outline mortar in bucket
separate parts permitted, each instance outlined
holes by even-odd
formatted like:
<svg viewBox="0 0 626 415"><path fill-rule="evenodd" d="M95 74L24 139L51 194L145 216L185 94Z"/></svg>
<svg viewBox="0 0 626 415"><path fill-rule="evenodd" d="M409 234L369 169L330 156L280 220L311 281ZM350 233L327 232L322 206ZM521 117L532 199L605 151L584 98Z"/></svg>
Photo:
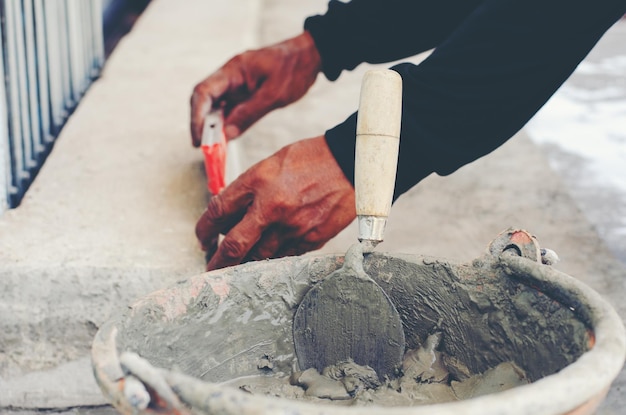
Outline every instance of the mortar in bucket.
<svg viewBox="0 0 626 415"><path fill-rule="evenodd" d="M371 254L365 258L364 267L389 296L402 317L408 349L419 349L437 334L436 351L449 372L445 382L453 386L508 362L521 370L527 383L504 390L501 383L490 389L473 386L451 390L452 399L420 406L416 399L377 402L364 400L366 406L356 406L356 396L343 401L306 397L304 392L288 398L285 391L293 386L281 386L264 393L251 392L249 385L284 379L298 369L292 333L293 317L301 299L312 286L341 266L344 257L335 255L293 257L250 263L198 275L140 299L101 327L93 341L92 360L95 376L104 394L122 414L321 414L338 415L386 413L390 415L559 414L591 414L601 402L622 367L626 353L626 337L621 320L611 306L585 284L542 263L540 249L534 237L522 230L507 229L492 242L484 255L467 264L416 255ZM421 376L430 384L434 379ZM354 395L366 394L360 389Z"/></svg>

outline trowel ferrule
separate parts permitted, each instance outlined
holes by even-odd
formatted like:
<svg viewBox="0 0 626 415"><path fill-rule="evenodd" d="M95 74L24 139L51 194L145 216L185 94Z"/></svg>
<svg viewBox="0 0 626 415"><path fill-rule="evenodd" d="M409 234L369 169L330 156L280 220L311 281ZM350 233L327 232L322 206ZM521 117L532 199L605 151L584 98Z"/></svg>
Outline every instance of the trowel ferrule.
<svg viewBox="0 0 626 415"><path fill-rule="evenodd" d="M374 247L383 240L383 238L387 217L382 216L362 215L358 215L358 239L362 242L367 241Z"/></svg>

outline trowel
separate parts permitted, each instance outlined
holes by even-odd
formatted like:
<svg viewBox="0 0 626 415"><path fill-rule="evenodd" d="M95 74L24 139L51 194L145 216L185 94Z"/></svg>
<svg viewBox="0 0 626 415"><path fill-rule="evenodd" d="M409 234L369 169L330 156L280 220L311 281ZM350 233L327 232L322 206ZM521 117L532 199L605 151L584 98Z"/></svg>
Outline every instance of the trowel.
<svg viewBox="0 0 626 415"><path fill-rule="evenodd" d="M403 327L398 312L383 289L364 272L363 265L363 255L372 251L377 244L383 240L384 229L391 206L395 182L400 132L402 79L398 73L390 70L372 70L365 74L362 83L357 124L355 159L355 187L359 242L348 249L343 266L317 284L305 295L296 312L293 327L296 354L301 371L312 367L321 372L327 367L351 359L357 364L373 368L381 379L395 376L403 358L405 342Z"/></svg>

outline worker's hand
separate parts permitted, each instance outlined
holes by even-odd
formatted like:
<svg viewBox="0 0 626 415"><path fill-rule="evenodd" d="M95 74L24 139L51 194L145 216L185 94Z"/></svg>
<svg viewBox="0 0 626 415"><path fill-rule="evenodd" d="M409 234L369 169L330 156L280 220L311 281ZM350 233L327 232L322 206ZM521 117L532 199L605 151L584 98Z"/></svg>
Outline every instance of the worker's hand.
<svg viewBox="0 0 626 415"><path fill-rule="evenodd" d="M220 193L211 199L205 212L197 223L196 233L204 248L211 250L220 233L226 235L207 265L208 270L234 265L247 261L301 254L319 248L353 221L356 216L354 190L335 160L327 145L324 136L300 141L285 147L273 155L253 166Z"/></svg>
<svg viewBox="0 0 626 415"><path fill-rule="evenodd" d="M272 110L285 106L301 98L315 81L321 69L321 59L313 40L308 31L278 44L257 50L248 51L234 57L213 74L195 86L191 100L191 130L193 146L199 146L205 117L213 109L224 108L224 127L226 139L236 138L255 122Z"/></svg>

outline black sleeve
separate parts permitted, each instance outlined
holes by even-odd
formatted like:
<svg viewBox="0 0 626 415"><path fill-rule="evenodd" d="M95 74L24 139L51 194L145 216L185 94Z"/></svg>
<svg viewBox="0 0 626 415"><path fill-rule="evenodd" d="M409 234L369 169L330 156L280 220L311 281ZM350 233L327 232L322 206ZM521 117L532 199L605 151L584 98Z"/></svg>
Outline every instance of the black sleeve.
<svg viewBox="0 0 626 415"><path fill-rule="evenodd" d="M311 33L322 59L323 72L330 81L338 78L342 70L352 70L361 63L384 63L408 57L432 49L448 36L469 13L479 4L482 0L353 0L347 3L330 0L326 14L308 17L305 21L304 28Z"/></svg>
<svg viewBox="0 0 626 415"><path fill-rule="evenodd" d="M569 76L601 37L626 11L626 0L484 0L430 56L419 65L401 64L393 67L403 77L403 103L399 161L395 198L432 173L446 175L497 148L523 127ZM326 132L326 140L347 178L353 182L356 114L352 114L345 122Z"/></svg>

